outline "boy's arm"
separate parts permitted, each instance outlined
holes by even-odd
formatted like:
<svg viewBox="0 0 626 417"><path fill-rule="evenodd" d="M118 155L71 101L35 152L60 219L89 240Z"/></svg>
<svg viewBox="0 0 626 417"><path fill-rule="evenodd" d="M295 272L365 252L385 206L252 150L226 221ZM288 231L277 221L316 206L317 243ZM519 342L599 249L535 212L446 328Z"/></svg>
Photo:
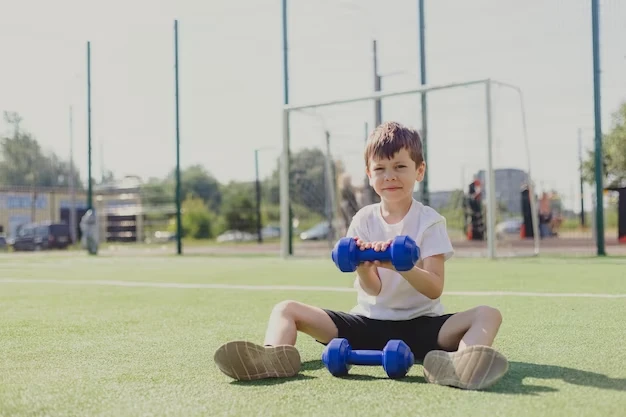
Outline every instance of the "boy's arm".
<svg viewBox="0 0 626 417"><path fill-rule="evenodd" d="M447 257L452 256L453 249L447 234L445 221L435 223L424 232L421 250L422 254L422 258L410 271L397 271L390 262L386 262L381 266L395 271L402 275L409 283L415 289L422 294L431 299L437 299L442 295L444 287L445 275L445 261Z"/></svg>
<svg viewBox="0 0 626 417"><path fill-rule="evenodd" d="M359 265L356 270L360 286L368 295L375 296L379 294L382 288L382 284L377 271L377 264L366 262ZM345 236L354 238L357 244L358 250L363 249L367 246L368 237L366 219L362 212L360 211L353 217L350 225Z"/></svg>
<svg viewBox="0 0 626 417"><path fill-rule="evenodd" d="M419 262L415 267L408 271L397 271L420 293L431 299L437 299L442 295L444 286L445 262L443 254L438 254L424 259L423 262Z"/></svg>
<svg viewBox="0 0 626 417"><path fill-rule="evenodd" d="M379 276L377 272L377 266L368 262L362 264L357 267L356 271L359 278L361 288L369 295L373 296L377 296L380 292L382 288L382 284Z"/></svg>

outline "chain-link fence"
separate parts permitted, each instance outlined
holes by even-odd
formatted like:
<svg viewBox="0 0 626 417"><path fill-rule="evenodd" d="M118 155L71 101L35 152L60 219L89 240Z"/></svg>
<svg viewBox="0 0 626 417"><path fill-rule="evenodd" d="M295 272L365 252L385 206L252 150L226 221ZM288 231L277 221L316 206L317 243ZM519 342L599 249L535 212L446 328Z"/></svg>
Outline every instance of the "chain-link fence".
<svg viewBox="0 0 626 417"><path fill-rule="evenodd" d="M588 1L552 2L511 12L505 3L490 4L491 19L480 9L448 0L427 4L428 84L436 84L491 77L519 85L527 98L529 151L525 149L516 95L498 91L493 94L493 151L496 209L492 214L485 209L487 158L484 90L461 90L428 94L428 203L444 215L455 247L484 255L487 245L484 226L488 216L494 215L499 249L533 253L527 226L526 153L530 155L535 194L542 213L542 248L579 246L587 253L595 253L595 190L588 172L581 176L580 164L590 167L594 148L591 48L591 11ZM87 131L91 136L93 203L99 220L102 243L117 248L147 247L174 254L178 230L176 212L173 24L162 20L139 26L130 21L112 26L94 22L94 29L41 24L36 31L15 26L0 28L8 56L34 57L46 67L16 60L0 83L0 110L7 110L0 161L0 234L15 236L19 225L35 222L78 224L87 206ZM184 245L187 250L279 253L280 221L280 169L282 88L280 31L259 30L253 40L224 24L219 16L187 14L180 22L181 209ZM289 25L289 102L295 104L368 94L378 87L385 91L412 88L420 83L416 2L401 0L393 2L290 2ZM378 121L397 120L421 130L421 100L418 95L308 112L301 111L291 114L290 196L294 254L328 254L329 247L344 233L355 210L375 200L365 177L363 155L365 137ZM619 118L610 117L624 103L626 56L623 46L626 2L601 1L601 89L603 132L619 132ZM604 194L606 243L616 245L617 211L616 192ZM240 26L253 26L261 14L280 26L279 11L260 6L254 12L237 14ZM620 155L619 136L605 137L605 154ZM610 180L619 179L619 157L607 159ZM86 73L86 40L91 42L91 74ZM546 30L528 30L527 17ZM232 57L216 66L215 55ZM477 185L484 200L472 200ZM76 240L80 238L80 227L71 227ZM379 23L393 21L393 28ZM325 21L323 32L316 23Z"/></svg>

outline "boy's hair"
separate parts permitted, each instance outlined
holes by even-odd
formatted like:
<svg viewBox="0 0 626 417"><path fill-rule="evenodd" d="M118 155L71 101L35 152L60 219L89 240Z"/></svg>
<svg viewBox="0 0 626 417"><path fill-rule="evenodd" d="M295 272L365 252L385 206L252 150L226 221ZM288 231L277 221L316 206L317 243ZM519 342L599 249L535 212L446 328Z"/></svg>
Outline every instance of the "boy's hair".
<svg viewBox="0 0 626 417"><path fill-rule="evenodd" d="M380 159L390 159L403 148L408 151L412 160L416 163L416 167L420 166L424 160L423 157L422 142L418 132L414 129L405 126L397 122L385 122L377 127L369 136L364 155L366 168L367 168L371 158Z"/></svg>

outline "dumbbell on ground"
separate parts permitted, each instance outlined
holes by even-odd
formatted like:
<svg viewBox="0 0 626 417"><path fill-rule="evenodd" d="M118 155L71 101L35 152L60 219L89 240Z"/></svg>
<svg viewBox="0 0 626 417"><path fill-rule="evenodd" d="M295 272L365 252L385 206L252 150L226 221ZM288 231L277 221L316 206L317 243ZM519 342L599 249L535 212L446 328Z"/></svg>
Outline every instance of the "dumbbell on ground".
<svg viewBox="0 0 626 417"><path fill-rule="evenodd" d="M338 377L347 375L351 365L380 366L382 365L389 378L401 378L405 376L414 363L414 356L409 347L401 340L390 340L386 345L382 351L374 350L352 350L347 339L335 338L328 343L322 355L322 361L331 374Z"/></svg>
<svg viewBox="0 0 626 417"><path fill-rule="evenodd" d="M337 242L331 254L332 259L339 269L343 272L354 272L359 264L368 261L390 261L398 271L407 271L414 267L419 258L420 251L414 240L408 236L397 236L386 250L382 251L376 251L373 249L360 250L356 243L355 239L350 237L344 237Z"/></svg>

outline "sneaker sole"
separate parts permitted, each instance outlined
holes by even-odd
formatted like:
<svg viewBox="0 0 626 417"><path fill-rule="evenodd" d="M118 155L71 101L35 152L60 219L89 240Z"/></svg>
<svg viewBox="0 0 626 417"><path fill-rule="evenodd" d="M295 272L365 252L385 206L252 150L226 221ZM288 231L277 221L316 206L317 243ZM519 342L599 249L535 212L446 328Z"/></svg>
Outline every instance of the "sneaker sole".
<svg viewBox="0 0 626 417"><path fill-rule="evenodd" d="M294 376L300 371L301 359L298 351L294 346L286 345L267 347L244 341L233 341L220 346L214 354L214 360L219 369L228 376L234 379L247 381L271 378L281 378Z"/></svg>
<svg viewBox="0 0 626 417"><path fill-rule="evenodd" d="M425 357L423 363L425 377L428 382L436 384L450 386L470 390L480 390L492 386L506 374L509 368L508 360L500 353L488 346L471 346L461 351L452 353L438 350L429 352Z"/></svg>

